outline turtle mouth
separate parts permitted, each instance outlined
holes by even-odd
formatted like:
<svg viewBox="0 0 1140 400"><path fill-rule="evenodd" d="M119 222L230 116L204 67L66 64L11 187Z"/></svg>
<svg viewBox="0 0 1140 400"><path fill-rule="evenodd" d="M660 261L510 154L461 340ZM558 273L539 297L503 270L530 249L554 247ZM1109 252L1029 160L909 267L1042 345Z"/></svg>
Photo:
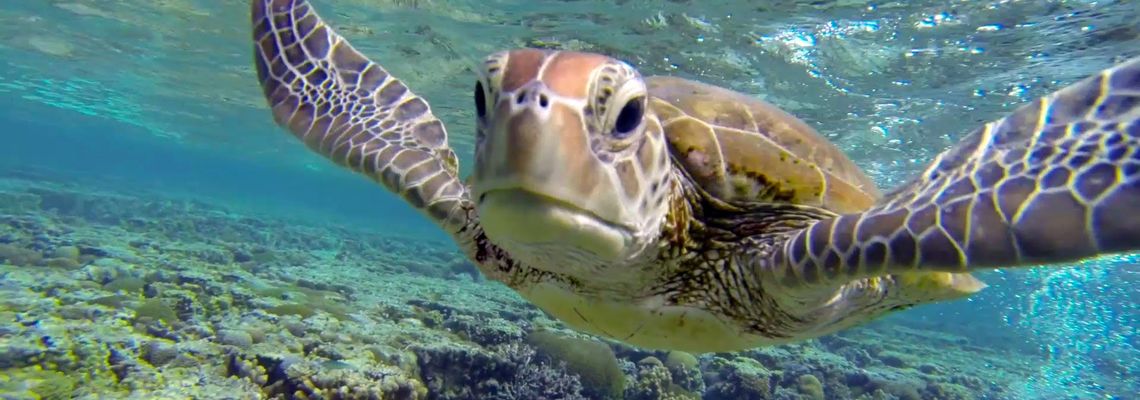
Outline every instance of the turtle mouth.
<svg viewBox="0 0 1140 400"><path fill-rule="evenodd" d="M478 195L477 205L480 221L488 237L512 253L523 253L529 249L511 247L532 247L538 245L547 246L551 245L564 246L587 251L605 259L620 258L632 240L632 230L609 221L595 213L565 200L521 188L490 189Z"/></svg>
<svg viewBox="0 0 1140 400"><path fill-rule="evenodd" d="M487 202L488 197L506 196L521 205L536 203L542 203L552 207L556 207L591 215L595 218L601 219L595 213L575 205L570 202L537 192L519 188L510 188L506 189L494 189L486 191L480 194L478 201L480 205Z"/></svg>

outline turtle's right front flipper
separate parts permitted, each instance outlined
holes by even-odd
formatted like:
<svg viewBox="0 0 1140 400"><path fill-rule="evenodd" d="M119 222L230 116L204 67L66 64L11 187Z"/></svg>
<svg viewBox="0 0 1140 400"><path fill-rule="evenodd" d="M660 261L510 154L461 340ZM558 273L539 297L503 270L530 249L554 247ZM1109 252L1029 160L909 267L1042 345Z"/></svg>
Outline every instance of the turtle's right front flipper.
<svg viewBox="0 0 1140 400"><path fill-rule="evenodd" d="M360 53L322 21L306 0L251 0L251 17L255 59L258 77L276 122L289 130L312 150L341 165L376 180L430 217L450 233L455 233L467 223L469 205L465 187L458 177L456 156L449 147L444 126L431 112L429 105L381 67Z"/></svg>
<svg viewBox="0 0 1140 400"><path fill-rule="evenodd" d="M917 179L887 195L882 202L865 212L825 219L795 234L767 259L766 271L788 286L823 284L832 285L860 278L923 271L966 272L976 269L1067 263L1094 256L1140 250L1140 58L1135 58L1045 97L975 131L956 146L941 154Z"/></svg>

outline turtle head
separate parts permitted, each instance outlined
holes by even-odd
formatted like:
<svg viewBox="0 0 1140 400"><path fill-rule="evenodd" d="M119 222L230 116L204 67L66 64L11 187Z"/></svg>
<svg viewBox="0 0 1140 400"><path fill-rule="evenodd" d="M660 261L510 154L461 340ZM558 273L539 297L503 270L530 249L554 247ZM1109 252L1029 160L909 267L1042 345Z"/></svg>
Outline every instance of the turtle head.
<svg viewBox="0 0 1140 400"><path fill-rule="evenodd" d="M646 84L634 68L623 62L596 54L525 49L493 54L485 60L474 93L477 124L475 167L471 183L482 226L490 239L522 261L539 268L558 268L558 272L582 277L595 276L605 268L619 268L637 258L659 235L667 211L671 169L661 124L650 108Z"/></svg>

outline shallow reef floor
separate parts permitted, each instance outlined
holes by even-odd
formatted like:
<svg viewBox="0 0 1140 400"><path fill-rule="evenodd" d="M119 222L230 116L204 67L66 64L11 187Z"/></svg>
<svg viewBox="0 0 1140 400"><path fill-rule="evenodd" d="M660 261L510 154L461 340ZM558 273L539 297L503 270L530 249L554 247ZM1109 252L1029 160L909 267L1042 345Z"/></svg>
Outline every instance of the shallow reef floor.
<svg viewBox="0 0 1140 400"><path fill-rule="evenodd" d="M893 320L803 343L730 354L693 355L677 352L650 352L571 332L524 302L504 286L487 282L447 243L276 216L241 212L205 201L127 191L117 192L37 179L0 180L0 399L573 399L577 398L678 399L1015 399L1008 388L1033 376L1046 361L1042 353L1015 347L987 347L937 329ZM1120 387L1105 389L1105 395L1140 392L1138 384L1120 380Z"/></svg>

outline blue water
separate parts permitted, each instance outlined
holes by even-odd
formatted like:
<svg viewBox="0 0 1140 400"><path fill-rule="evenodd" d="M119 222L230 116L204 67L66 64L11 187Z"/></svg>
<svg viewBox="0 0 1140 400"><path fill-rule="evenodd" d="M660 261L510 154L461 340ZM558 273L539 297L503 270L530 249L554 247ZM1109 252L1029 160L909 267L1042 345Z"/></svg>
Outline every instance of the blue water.
<svg viewBox="0 0 1140 400"><path fill-rule="evenodd" d="M80 247L79 264L64 269L24 265L0 255L0 398L254 398L282 395L229 368L235 353L254 358L303 342L294 355L328 370L392 368L424 385L423 398L464 398L456 388L486 386L487 373L441 381L444 367L424 360L440 342L502 351L461 331L502 329L507 342L523 342L526 330L547 325L573 336L495 283L452 276L458 254L446 235L378 185L335 167L274 126L253 75L246 1L188 0L145 2L5 0L0 6L0 196L12 204L0 204L0 244L25 247L49 260L59 247ZM902 181L970 129L1036 97L1140 53L1140 1L863 2L623 1L327 1L314 4L334 27L430 101L448 128L466 176L472 161L473 113L468 103L473 67L482 55L503 48L552 43L621 57L650 74L678 74L762 97L803 118L837 143L885 189ZM686 393L711 398L734 398L714 389L726 373L717 363L742 357L757 360L772 374L770 398L813 398L793 377L807 372L819 376L827 399L845 398L850 373L915 384L915 389L879 388L883 398L1114 399L1140 399L1140 270L1134 257L1119 256L1068 269L1035 269L979 273L991 287L968 300L920 307L838 336L879 361L865 363L826 340L733 355L702 355L703 391L686 387ZM208 275L235 305L225 312L210 311L208 289L196 300L198 315L181 315L168 336L134 324L135 302L158 299L180 304L172 295L140 291L122 305L98 306L92 332L68 334L68 310L85 307L111 289L92 272L111 262L131 264L130 273L172 294L187 289L188 276ZM137 212L160 225L194 217L200 230L189 237L125 226L133 210L119 210L120 222L109 223L89 213L16 206L16 194L61 191L80 199L108 193L139 201L194 202L185 214ZM323 322L324 313L295 320L263 311L289 297L246 300L252 287L265 284L321 287L352 311L338 323ZM66 362L52 361L53 345L23 340L47 335L90 349L118 349L148 360L147 346L158 339L199 364L135 362L129 379L119 377L107 354L72 350ZM303 233L287 245L213 233L200 222L220 214L277 222L325 238L306 247ZM189 260L190 251L132 249L126 257L91 243L153 241L153 248L268 249L300 254L289 261ZM626 376L625 398L662 398L631 389L648 377L636 364L647 356L668 357L609 342ZM220 333L258 324L271 333L247 346ZM46 396L44 371L83 376L52 397ZM367 249L389 249L387 239L399 244L391 259L338 246L361 241ZM901 366L875 354L877 343L910 358ZM358 287L344 300L313 282ZM935 383L969 388L967 398L930 389ZM343 340L335 335L400 337L383 343ZM292 323L309 327L308 337L285 335ZM407 352L420 360L415 369L402 366ZM339 343L339 350L317 351L324 343ZM31 229L27 221L39 221L53 228ZM361 373L364 379L379 382L381 373ZM218 233L233 222L219 216ZM929 363L940 373L920 372Z"/></svg>
<svg viewBox="0 0 1140 400"><path fill-rule="evenodd" d="M323 165L326 161L297 147L280 157L292 160L280 163L257 162L240 153L202 146L192 146L150 135L140 128L31 102L8 98L1 101L9 130L0 154L4 168L13 170L36 169L54 170L63 178L78 180L97 187L160 192L199 197L241 205L247 208L292 214L302 218L335 218L339 223L360 227L372 226L379 221L407 227L405 233L443 240L448 237L429 226L423 217L407 211L405 205L366 179L349 174L315 171L306 165Z"/></svg>

